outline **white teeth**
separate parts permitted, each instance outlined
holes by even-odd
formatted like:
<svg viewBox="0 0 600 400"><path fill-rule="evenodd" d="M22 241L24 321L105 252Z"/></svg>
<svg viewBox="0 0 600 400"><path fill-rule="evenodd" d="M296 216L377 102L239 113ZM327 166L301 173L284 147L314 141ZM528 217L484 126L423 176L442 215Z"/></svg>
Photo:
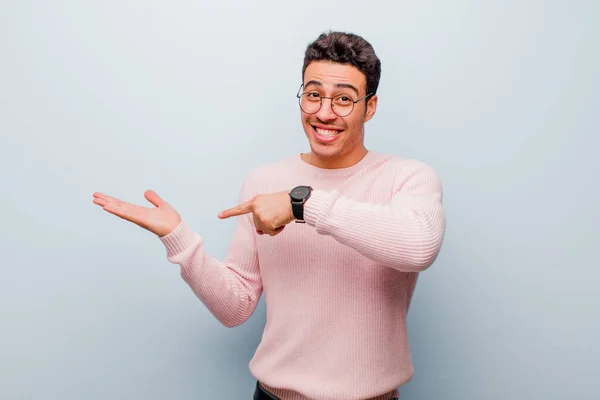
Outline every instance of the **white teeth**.
<svg viewBox="0 0 600 400"><path fill-rule="evenodd" d="M327 137L331 137L336 135L339 134L339 131L331 130L327 130L319 128L315 128L316 132L321 136Z"/></svg>

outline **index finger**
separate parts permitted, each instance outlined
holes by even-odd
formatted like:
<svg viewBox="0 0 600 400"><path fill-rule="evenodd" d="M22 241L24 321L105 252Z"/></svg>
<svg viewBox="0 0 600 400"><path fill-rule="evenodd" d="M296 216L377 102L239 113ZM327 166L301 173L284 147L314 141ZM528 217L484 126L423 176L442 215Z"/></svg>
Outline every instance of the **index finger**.
<svg viewBox="0 0 600 400"><path fill-rule="evenodd" d="M252 200L248 201L235 207L226 210L220 213L218 216L221 219L229 218L229 217L241 215L246 214L252 212Z"/></svg>

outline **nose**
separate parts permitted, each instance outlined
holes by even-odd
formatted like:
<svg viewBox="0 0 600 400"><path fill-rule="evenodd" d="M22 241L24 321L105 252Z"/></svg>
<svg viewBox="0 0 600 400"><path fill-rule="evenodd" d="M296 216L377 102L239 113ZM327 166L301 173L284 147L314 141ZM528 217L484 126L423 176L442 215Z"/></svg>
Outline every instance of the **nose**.
<svg viewBox="0 0 600 400"><path fill-rule="evenodd" d="M316 113L317 118L324 122L331 121L335 120L338 116L333 112L333 108L332 99L326 98L322 98L322 104L320 110Z"/></svg>

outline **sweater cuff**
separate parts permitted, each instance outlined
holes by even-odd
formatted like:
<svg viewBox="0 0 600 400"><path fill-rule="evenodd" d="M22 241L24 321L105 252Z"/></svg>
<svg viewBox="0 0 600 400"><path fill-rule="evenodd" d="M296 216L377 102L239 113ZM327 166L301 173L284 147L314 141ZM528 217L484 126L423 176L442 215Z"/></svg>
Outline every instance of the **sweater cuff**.
<svg viewBox="0 0 600 400"><path fill-rule="evenodd" d="M310 198L305 202L304 207L304 220L307 224L311 226L316 227L318 222L321 218L322 214L328 203L330 194L324 191L314 189L311 194Z"/></svg>
<svg viewBox="0 0 600 400"><path fill-rule="evenodd" d="M186 250L190 246L192 245L195 237L195 232L193 232L186 220L182 220L179 224L173 231L166 235L160 238L160 239L167 249L167 253L168 257L176 255Z"/></svg>

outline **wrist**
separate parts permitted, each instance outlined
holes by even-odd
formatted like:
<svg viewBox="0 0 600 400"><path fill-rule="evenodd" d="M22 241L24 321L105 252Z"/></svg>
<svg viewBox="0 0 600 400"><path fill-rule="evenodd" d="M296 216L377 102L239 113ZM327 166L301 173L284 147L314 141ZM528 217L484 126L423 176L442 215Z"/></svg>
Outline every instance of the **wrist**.
<svg viewBox="0 0 600 400"><path fill-rule="evenodd" d="M338 195L325 191L316 189L312 191L310 199L304 204L304 220L306 224L316 227L318 220L320 225L321 224L330 218L333 211L333 204L334 200Z"/></svg>
<svg viewBox="0 0 600 400"><path fill-rule="evenodd" d="M290 204L292 212L293 217L296 222L303 223L304 221L304 207L305 203L310 199L311 193L313 189L311 186L298 186L293 189L289 192L290 200Z"/></svg>

